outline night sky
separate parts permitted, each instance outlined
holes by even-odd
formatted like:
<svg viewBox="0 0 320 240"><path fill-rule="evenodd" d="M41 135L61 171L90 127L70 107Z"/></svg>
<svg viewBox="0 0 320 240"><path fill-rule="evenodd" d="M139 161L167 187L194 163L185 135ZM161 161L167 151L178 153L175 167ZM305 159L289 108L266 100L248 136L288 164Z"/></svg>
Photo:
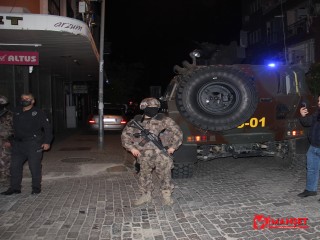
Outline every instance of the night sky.
<svg viewBox="0 0 320 240"><path fill-rule="evenodd" d="M197 47L197 42L207 42L215 44L228 44L232 41L238 41L241 24L241 1L215 0L163 0L159 1L149 0L106 0L106 23L105 38L112 43L111 47L112 51L111 58L129 62L140 62L144 64L145 70L141 83L153 85L166 85L174 75L172 69L175 64L180 64L184 60L190 60L188 56L191 51Z"/></svg>

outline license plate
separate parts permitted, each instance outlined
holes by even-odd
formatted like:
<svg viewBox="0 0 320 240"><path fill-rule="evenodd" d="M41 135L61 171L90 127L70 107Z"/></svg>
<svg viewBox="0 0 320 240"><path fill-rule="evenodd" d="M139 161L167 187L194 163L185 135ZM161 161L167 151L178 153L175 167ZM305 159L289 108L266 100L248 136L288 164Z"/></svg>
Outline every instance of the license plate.
<svg viewBox="0 0 320 240"><path fill-rule="evenodd" d="M112 118L108 118L110 119L104 119L104 122L107 123L112 123L116 122L116 120Z"/></svg>

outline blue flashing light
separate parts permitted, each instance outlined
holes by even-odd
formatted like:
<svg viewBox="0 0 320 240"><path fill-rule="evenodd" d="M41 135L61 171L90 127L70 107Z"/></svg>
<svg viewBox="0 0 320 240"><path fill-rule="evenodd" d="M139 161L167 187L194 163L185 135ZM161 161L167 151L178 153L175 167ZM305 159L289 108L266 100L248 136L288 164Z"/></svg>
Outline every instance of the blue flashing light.
<svg viewBox="0 0 320 240"><path fill-rule="evenodd" d="M269 63L268 66L273 68L277 66L276 65L275 63Z"/></svg>

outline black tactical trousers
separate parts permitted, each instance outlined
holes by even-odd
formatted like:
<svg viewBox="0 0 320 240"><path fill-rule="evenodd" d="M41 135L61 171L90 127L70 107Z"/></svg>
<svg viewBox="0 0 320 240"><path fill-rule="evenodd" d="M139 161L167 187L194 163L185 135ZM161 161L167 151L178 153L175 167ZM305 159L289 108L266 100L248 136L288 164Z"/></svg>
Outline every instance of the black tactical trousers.
<svg viewBox="0 0 320 240"><path fill-rule="evenodd" d="M41 190L41 183L42 173L41 175L42 166L41 162L43 154L41 150L41 144L37 143L34 139L30 141L14 141L12 151L12 157L10 169L11 178L10 180L11 188L15 190L21 190L21 185L23 173L23 166L26 160L28 162L29 167L32 177L32 188Z"/></svg>

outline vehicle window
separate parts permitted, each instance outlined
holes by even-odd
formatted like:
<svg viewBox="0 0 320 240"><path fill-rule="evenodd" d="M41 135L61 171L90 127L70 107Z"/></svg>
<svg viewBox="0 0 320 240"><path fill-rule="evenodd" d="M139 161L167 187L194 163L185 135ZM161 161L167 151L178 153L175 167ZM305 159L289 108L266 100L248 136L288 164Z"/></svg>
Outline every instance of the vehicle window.
<svg viewBox="0 0 320 240"><path fill-rule="evenodd" d="M308 87L306 83L305 77L305 73L301 71L295 71L296 73L298 85L299 92L302 94L307 93L308 91Z"/></svg>
<svg viewBox="0 0 320 240"><path fill-rule="evenodd" d="M291 76L286 74L285 78L286 88L286 93L289 94L295 93L294 89L294 85L295 85L291 78L289 77Z"/></svg>
<svg viewBox="0 0 320 240"><path fill-rule="evenodd" d="M277 93L287 94L285 93L287 93L286 89L287 89L285 78L286 75L283 73L279 73L278 75L277 73L278 85L278 89Z"/></svg>
<svg viewBox="0 0 320 240"><path fill-rule="evenodd" d="M104 115L123 115L123 111L120 109L104 109Z"/></svg>
<svg viewBox="0 0 320 240"><path fill-rule="evenodd" d="M299 90L297 87L296 81L298 81L294 74L286 72L285 72L278 75L279 82L278 83L278 93L289 94L296 94L300 91Z"/></svg>
<svg viewBox="0 0 320 240"><path fill-rule="evenodd" d="M292 69L294 70L287 72L289 71L282 72L278 74L278 93L287 94L287 95L292 94L302 94L307 92L308 88L305 79L305 73L299 69Z"/></svg>

